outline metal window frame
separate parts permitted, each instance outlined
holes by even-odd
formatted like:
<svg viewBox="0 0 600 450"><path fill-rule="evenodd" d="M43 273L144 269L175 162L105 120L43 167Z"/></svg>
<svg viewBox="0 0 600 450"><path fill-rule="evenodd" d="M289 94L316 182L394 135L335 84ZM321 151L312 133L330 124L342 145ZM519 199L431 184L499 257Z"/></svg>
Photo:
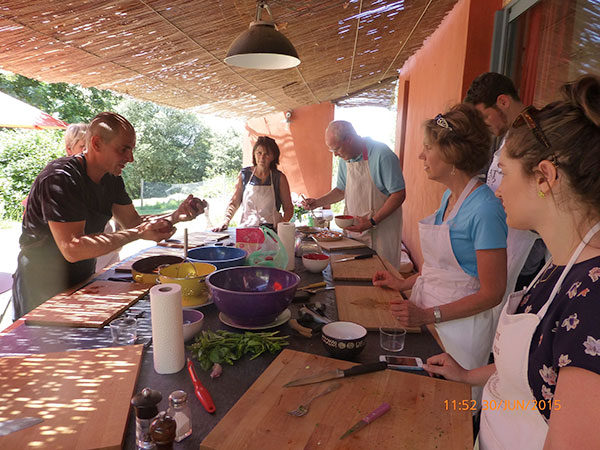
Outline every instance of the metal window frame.
<svg viewBox="0 0 600 450"><path fill-rule="evenodd" d="M494 17L494 25L490 63L490 71L506 74L507 64L506 57L508 49L509 37L509 25L524 13L542 0L513 0L501 10L497 11Z"/></svg>

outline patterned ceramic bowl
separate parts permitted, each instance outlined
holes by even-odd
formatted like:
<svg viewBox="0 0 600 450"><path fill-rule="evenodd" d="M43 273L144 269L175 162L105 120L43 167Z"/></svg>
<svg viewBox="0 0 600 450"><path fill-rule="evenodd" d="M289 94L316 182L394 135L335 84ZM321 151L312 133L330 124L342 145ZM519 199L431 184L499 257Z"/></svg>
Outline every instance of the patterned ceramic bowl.
<svg viewBox="0 0 600 450"><path fill-rule="evenodd" d="M364 348L366 344L366 340L367 330L362 326L352 322L337 321L326 324L322 329L322 341L325 348L333 357L341 359L351 359L357 356Z"/></svg>

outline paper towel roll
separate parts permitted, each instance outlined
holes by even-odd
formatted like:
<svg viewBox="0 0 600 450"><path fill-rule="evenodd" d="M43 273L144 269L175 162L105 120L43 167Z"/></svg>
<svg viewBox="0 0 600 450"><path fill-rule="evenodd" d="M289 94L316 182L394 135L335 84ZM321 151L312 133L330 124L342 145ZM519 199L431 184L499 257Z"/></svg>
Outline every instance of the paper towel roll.
<svg viewBox="0 0 600 450"><path fill-rule="evenodd" d="M185 356L183 332L182 296L180 285L172 283L155 285L150 290L151 314L153 349L154 369L158 374L169 374L178 372L185 366Z"/></svg>
<svg viewBox="0 0 600 450"><path fill-rule="evenodd" d="M295 266L295 255L294 251L295 241L295 224L288 222L281 222L277 224L277 231L278 235L282 242L285 248L288 255L288 260L286 270L293 270Z"/></svg>

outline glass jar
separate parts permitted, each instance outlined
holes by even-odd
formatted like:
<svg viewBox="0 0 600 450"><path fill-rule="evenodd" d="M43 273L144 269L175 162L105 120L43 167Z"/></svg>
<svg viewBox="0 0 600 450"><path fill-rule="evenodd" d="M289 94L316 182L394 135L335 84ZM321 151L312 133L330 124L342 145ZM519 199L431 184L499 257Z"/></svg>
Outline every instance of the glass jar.
<svg viewBox="0 0 600 450"><path fill-rule="evenodd" d="M176 434L175 441L179 442L187 437L192 433L191 410L187 403L187 393L181 390L177 390L170 394L169 399L169 407L167 411L167 414L175 419L176 423Z"/></svg>

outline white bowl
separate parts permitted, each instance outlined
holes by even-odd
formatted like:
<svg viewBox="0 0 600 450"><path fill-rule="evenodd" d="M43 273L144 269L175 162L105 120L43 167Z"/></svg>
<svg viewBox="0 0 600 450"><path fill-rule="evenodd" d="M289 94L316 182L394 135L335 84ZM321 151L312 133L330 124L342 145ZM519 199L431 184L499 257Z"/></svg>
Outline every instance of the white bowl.
<svg viewBox="0 0 600 450"><path fill-rule="evenodd" d="M186 342L192 339L199 333L202 328L204 318L204 314L201 312L193 309L189 309L183 308L183 329L184 341Z"/></svg>
<svg viewBox="0 0 600 450"><path fill-rule="evenodd" d="M324 270L328 266L330 261L330 257L323 253L318 253L307 253L302 256L302 261L305 268L310 272L314 273L318 273Z"/></svg>
<svg viewBox="0 0 600 450"><path fill-rule="evenodd" d="M341 228L346 228L353 225L354 223L354 218L353 216L345 215L337 215L339 216L335 216L335 223Z"/></svg>

